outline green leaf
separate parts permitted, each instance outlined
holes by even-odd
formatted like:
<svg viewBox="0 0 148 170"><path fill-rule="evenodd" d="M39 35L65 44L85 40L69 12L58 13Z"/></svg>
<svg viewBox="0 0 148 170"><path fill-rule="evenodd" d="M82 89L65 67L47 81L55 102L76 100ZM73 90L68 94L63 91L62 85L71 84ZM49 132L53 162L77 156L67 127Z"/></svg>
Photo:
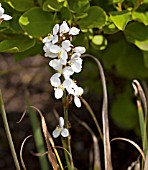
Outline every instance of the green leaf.
<svg viewBox="0 0 148 170"><path fill-rule="evenodd" d="M34 37L41 37L46 35L51 31L54 24L53 17L53 15L51 13L43 11L40 7L35 7L26 12L20 17L19 22L19 23L23 30L29 34L30 35Z"/></svg>
<svg viewBox="0 0 148 170"><path fill-rule="evenodd" d="M121 37L120 36L118 41L117 39L115 42L109 44L105 50L102 57L101 57L103 61L104 65L107 69L112 69L116 72L114 73L124 77L132 79L137 78L143 78L148 77L148 69L146 69L144 64L142 52L135 46L134 45L127 42Z"/></svg>
<svg viewBox="0 0 148 170"><path fill-rule="evenodd" d="M7 3L13 8L18 11L22 12L26 11L34 6L34 1L32 0L27 0L23 1L17 0L6 0Z"/></svg>
<svg viewBox="0 0 148 170"><path fill-rule="evenodd" d="M110 17L113 22L119 30L124 30L126 25L127 25L127 24L131 19L131 12L127 11L114 11L110 12Z"/></svg>
<svg viewBox="0 0 148 170"><path fill-rule="evenodd" d="M135 106L132 101L132 100L128 94L124 93L123 94L119 94L117 97L117 98L112 105L111 110L111 116L114 121L119 127L127 130L131 130L131 129L135 128L138 123L137 111Z"/></svg>
<svg viewBox="0 0 148 170"><path fill-rule="evenodd" d="M132 14L133 21L134 20L141 22L147 26L148 24L148 12L140 12L134 11Z"/></svg>
<svg viewBox="0 0 148 170"><path fill-rule="evenodd" d="M104 26L106 22L107 17L105 11L101 8L97 6L93 6L89 8L88 12L88 16L80 20L78 23L81 29L92 28L99 28Z"/></svg>
<svg viewBox="0 0 148 170"><path fill-rule="evenodd" d="M142 51L143 54L145 67L147 67L148 69L148 51Z"/></svg>
<svg viewBox="0 0 148 170"><path fill-rule="evenodd" d="M60 11L60 16L61 16L63 20L70 20L72 17L72 15L70 11L67 7L62 7Z"/></svg>
<svg viewBox="0 0 148 170"><path fill-rule="evenodd" d="M36 43L34 46L29 49L25 51L16 53L14 57L15 57L15 61L19 61L25 59L23 58L34 56L38 54L41 54L43 50L42 49L42 43Z"/></svg>
<svg viewBox="0 0 148 170"><path fill-rule="evenodd" d="M32 47L34 46L35 42L35 40L33 39L31 39L27 36L23 36L19 35L19 36L12 37L12 39L8 40L4 40L0 42L0 52L21 52L27 50Z"/></svg>
<svg viewBox="0 0 148 170"><path fill-rule="evenodd" d="M89 0L68 0L68 5L70 9L71 11L72 9L72 12L78 13L82 13L86 11L90 8Z"/></svg>
<svg viewBox="0 0 148 170"><path fill-rule="evenodd" d="M116 63L116 67L118 71L119 74L129 78L135 79L133 78L143 78L148 77L148 69L145 68L144 65L143 57L141 51L133 45L131 44L125 43L120 50L119 57Z"/></svg>
<svg viewBox="0 0 148 170"><path fill-rule="evenodd" d="M119 30L112 21L108 20L104 27L103 28L104 33L107 34L113 34L119 31Z"/></svg>
<svg viewBox="0 0 148 170"><path fill-rule="evenodd" d="M124 34L125 32L126 39L130 42L134 44L142 50L147 51L148 51L148 26L145 26L144 24L136 22L131 22L133 23L129 23L126 28Z"/></svg>
<svg viewBox="0 0 148 170"><path fill-rule="evenodd" d="M46 11L59 11L61 7L62 4L60 3L56 0L46 0L43 5L43 10Z"/></svg>

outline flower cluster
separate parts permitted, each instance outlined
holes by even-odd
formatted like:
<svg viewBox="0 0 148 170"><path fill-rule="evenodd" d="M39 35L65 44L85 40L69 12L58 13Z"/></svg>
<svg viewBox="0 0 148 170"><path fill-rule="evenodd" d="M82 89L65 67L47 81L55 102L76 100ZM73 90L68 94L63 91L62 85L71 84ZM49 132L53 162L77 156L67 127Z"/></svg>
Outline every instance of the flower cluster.
<svg viewBox="0 0 148 170"><path fill-rule="evenodd" d="M74 27L70 28L66 22L67 21L63 21L62 25L56 24L53 28L52 34L50 34L46 37L43 40L44 45L43 49L45 53L45 57L53 58L52 59L49 63L49 64L56 72L50 79L50 83L54 88L55 92L54 94L56 99L60 99L63 95L65 90L66 90L68 94L73 96L74 98L74 102L77 107L81 107L81 103L79 97L80 96L82 95L84 90L81 87L77 86L76 81L71 79L71 77L74 73L78 73L81 71L82 67L82 61L81 54L85 53L85 48L80 46L76 47L73 45L71 43L73 36L78 35L80 30L78 28Z"/></svg>
<svg viewBox="0 0 148 170"><path fill-rule="evenodd" d="M3 9L0 2L0 22L4 21L2 20L7 20L5 21L12 19L12 17L6 14L4 14L4 7Z"/></svg>

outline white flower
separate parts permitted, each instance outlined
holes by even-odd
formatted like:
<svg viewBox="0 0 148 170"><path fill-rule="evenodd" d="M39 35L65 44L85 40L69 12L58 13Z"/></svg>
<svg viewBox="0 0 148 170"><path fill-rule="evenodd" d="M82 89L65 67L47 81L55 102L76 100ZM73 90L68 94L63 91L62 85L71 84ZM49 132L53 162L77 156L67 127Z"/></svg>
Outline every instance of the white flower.
<svg viewBox="0 0 148 170"><path fill-rule="evenodd" d="M8 20L12 19L12 17L6 14L4 14L4 10L1 5L1 2L0 4L0 19L8 21L6 20Z"/></svg>
<svg viewBox="0 0 148 170"><path fill-rule="evenodd" d="M73 82L74 83L71 83L69 87L67 89L68 93L73 95L74 97L74 101L75 105L79 108L81 107L81 102L79 96L81 96L82 95L84 91L83 88L79 87Z"/></svg>
<svg viewBox="0 0 148 170"><path fill-rule="evenodd" d="M67 21L63 21L63 22L60 26L60 33L63 34L64 33L68 33L70 28L69 28L67 23L65 22Z"/></svg>
<svg viewBox="0 0 148 170"><path fill-rule="evenodd" d="M69 64L74 72L79 73L81 71L82 67L82 59L80 58L81 54L79 53L76 53L72 54L71 58L68 63L69 63Z"/></svg>
<svg viewBox="0 0 148 170"><path fill-rule="evenodd" d="M50 78L50 82L53 87L56 87L54 88L55 92L54 94L56 99L58 99L62 98L63 94L63 90L64 90L63 86L62 86L60 78L58 78L62 75L60 73L56 73Z"/></svg>
<svg viewBox="0 0 148 170"><path fill-rule="evenodd" d="M63 117L60 117L59 120L59 124L53 132L52 134L54 138L57 138L60 134L64 137L68 137L69 136L69 132L67 128L64 128L64 121Z"/></svg>
<svg viewBox="0 0 148 170"><path fill-rule="evenodd" d="M74 52L82 54L85 53L86 50L85 47L77 46L79 47L75 47L73 50Z"/></svg>
<svg viewBox="0 0 148 170"><path fill-rule="evenodd" d="M52 33L54 34L49 35L43 39L43 43L45 43L52 42L50 43L54 44L58 42L58 34L57 36L59 29L59 24L56 24L54 27Z"/></svg>
<svg viewBox="0 0 148 170"><path fill-rule="evenodd" d="M70 51L72 46L73 46L70 42L69 40L66 40L62 42L62 48L68 52Z"/></svg>
<svg viewBox="0 0 148 170"><path fill-rule="evenodd" d="M80 31L81 30L75 27L72 27L69 32L69 35L78 35Z"/></svg>

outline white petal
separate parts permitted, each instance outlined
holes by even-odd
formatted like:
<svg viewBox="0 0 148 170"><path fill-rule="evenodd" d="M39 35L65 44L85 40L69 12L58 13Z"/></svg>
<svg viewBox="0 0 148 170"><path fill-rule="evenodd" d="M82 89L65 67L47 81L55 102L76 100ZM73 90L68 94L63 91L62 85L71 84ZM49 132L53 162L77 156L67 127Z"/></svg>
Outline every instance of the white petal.
<svg viewBox="0 0 148 170"><path fill-rule="evenodd" d="M53 35L49 35L51 36L47 36L43 39L43 43L47 43L51 41L53 37Z"/></svg>
<svg viewBox="0 0 148 170"><path fill-rule="evenodd" d="M71 59L76 59L80 57L82 55L79 53L73 53L71 57Z"/></svg>
<svg viewBox="0 0 148 170"><path fill-rule="evenodd" d="M64 59L62 60L67 60L68 59L68 55L66 51L64 50L62 50L60 54L60 58Z"/></svg>
<svg viewBox="0 0 148 170"><path fill-rule="evenodd" d="M4 11L4 10L1 6L1 2L0 5L0 17L3 15Z"/></svg>
<svg viewBox="0 0 148 170"><path fill-rule="evenodd" d="M60 88L55 88L55 98L58 99L62 98L63 94L63 90Z"/></svg>
<svg viewBox="0 0 148 170"><path fill-rule="evenodd" d="M64 48L64 50L69 51L71 50L71 47L72 45L69 40L66 40L62 42L62 48Z"/></svg>
<svg viewBox="0 0 148 170"><path fill-rule="evenodd" d="M78 46L80 47L75 47L73 50L74 52L82 54L85 53L86 50L85 47Z"/></svg>
<svg viewBox="0 0 148 170"><path fill-rule="evenodd" d="M67 21L63 21L63 22L60 26L60 33L65 33L69 32L69 28L66 22Z"/></svg>
<svg viewBox="0 0 148 170"><path fill-rule="evenodd" d="M80 30L81 29L75 28L77 27L72 27L69 32L70 35L78 35Z"/></svg>
<svg viewBox="0 0 148 170"><path fill-rule="evenodd" d="M52 53L49 51L44 54L45 57L56 58L58 55L56 53Z"/></svg>
<svg viewBox="0 0 148 170"><path fill-rule="evenodd" d="M50 78L50 82L53 87L59 87L61 85L61 81L60 78L56 77L54 75Z"/></svg>
<svg viewBox="0 0 148 170"><path fill-rule="evenodd" d="M64 68L63 71L64 76L69 76L74 74L74 72L70 66L68 66Z"/></svg>
<svg viewBox="0 0 148 170"><path fill-rule="evenodd" d="M53 35L56 35L58 33L59 29L59 24L56 24L53 28Z"/></svg>
<svg viewBox="0 0 148 170"><path fill-rule="evenodd" d="M68 137L69 135L69 133L68 129L64 128L61 132L61 135L64 137Z"/></svg>
<svg viewBox="0 0 148 170"><path fill-rule="evenodd" d="M59 119L59 124L60 128L63 128L64 124L64 119L65 118L61 117Z"/></svg>
<svg viewBox="0 0 148 170"><path fill-rule="evenodd" d="M80 108L81 107L81 103L80 99L76 96L74 98L74 102L77 107Z"/></svg>
<svg viewBox="0 0 148 170"><path fill-rule="evenodd" d="M58 36L56 35L55 34L52 40L52 44L54 44L58 42Z"/></svg>
<svg viewBox="0 0 148 170"><path fill-rule="evenodd" d="M57 138L60 134L61 133L60 129L56 128L53 132L52 134L54 138Z"/></svg>
<svg viewBox="0 0 148 170"><path fill-rule="evenodd" d="M62 50L61 49L58 45L51 45L50 48L50 52L54 53L58 53Z"/></svg>
<svg viewBox="0 0 148 170"><path fill-rule="evenodd" d="M12 18L10 15L4 14L0 17L2 18L7 21L7 20L11 20Z"/></svg>
<svg viewBox="0 0 148 170"><path fill-rule="evenodd" d="M72 79L65 79L63 83L63 87L67 89L69 87L71 87L69 86L73 83Z"/></svg>
<svg viewBox="0 0 148 170"><path fill-rule="evenodd" d="M58 71L58 70L62 69L62 63L61 65L60 60L56 59L54 59L50 61L49 64L50 66L54 68L54 69Z"/></svg>
<svg viewBox="0 0 148 170"><path fill-rule="evenodd" d="M72 70L76 73L79 73L81 71L82 67L82 65L80 63L76 62L72 63L71 66Z"/></svg>

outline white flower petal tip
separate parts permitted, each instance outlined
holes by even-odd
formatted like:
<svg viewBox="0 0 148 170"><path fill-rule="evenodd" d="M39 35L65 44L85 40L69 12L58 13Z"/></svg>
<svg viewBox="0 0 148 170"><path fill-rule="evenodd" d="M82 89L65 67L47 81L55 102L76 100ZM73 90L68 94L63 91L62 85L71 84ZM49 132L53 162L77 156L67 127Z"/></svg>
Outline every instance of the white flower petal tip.
<svg viewBox="0 0 148 170"><path fill-rule="evenodd" d="M80 99L76 96L74 98L74 102L77 107L80 108L81 107L81 103Z"/></svg>
<svg viewBox="0 0 148 170"><path fill-rule="evenodd" d="M52 134L54 138L56 138L60 136L60 129L57 127L53 132Z"/></svg>
<svg viewBox="0 0 148 170"><path fill-rule="evenodd" d="M67 21L63 21L63 22L60 26L60 33L64 34L62 33L68 33L69 32L69 28L67 23L65 22Z"/></svg>
<svg viewBox="0 0 148 170"><path fill-rule="evenodd" d="M81 30L75 27L72 27L69 32L69 35L78 35L80 31Z"/></svg>
<svg viewBox="0 0 148 170"><path fill-rule="evenodd" d="M69 135L69 133L68 129L64 128L61 132L61 135L64 137L68 137Z"/></svg>
<svg viewBox="0 0 148 170"><path fill-rule="evenodd" d="M11 20L13 18L9 15L5 14L3 14L0 18L4 19L6 21Z"/></svg>
<svg viewBox="0 0 148 170"><path fill-rule="evenodd" d="M59 119L59 124L60 128L63 128L64 124L64 119L65 118L61 117Z"/></svg>

